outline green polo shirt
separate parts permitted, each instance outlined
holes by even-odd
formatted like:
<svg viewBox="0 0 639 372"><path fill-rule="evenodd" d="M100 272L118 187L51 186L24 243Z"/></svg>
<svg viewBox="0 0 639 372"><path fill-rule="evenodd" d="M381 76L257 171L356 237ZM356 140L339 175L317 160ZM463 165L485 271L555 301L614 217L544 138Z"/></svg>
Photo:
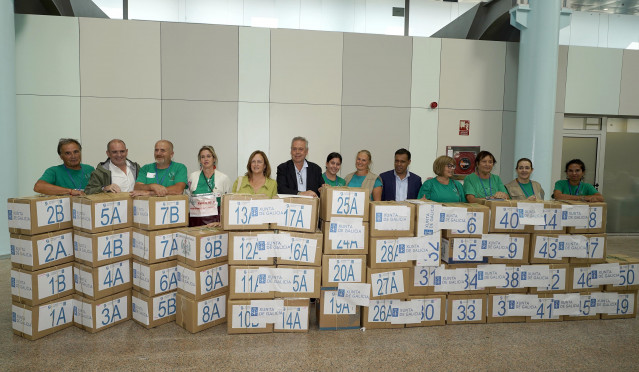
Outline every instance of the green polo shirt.
<svg viewBox="0 0 639 372"><path fill-rule="evenodd" d="M51 167L46 170L39 180L42 180L50 184L71 189L83 190L85 189L91 174L95 169L94 167L85 164L81 164L81 170L75 170L67 168L64 164L60 165Z"/></svg>
<svg viewBox="0 0 639 372"><path fill-rule="evenodd" d="M180 182L187 183L187 169L183 164L175 162L171 162L170 166L164 169L157 169L156 163L147 164L142 167L139 172L136 181L145 184L158 184L168 188Z"/></svg>

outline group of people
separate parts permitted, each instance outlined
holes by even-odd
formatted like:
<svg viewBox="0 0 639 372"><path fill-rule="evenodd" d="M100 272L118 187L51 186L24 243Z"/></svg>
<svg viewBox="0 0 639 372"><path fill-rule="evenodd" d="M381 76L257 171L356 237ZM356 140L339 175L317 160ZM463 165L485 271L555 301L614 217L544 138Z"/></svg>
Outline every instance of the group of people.
<svg viewBox="0 0 639 372"><path fill-rule="evenodd" d="M199 198L214 198L219 210L209 216L201 216L191 219L190 224L194 226L219 222L220 197L227 193L263 194L271 198L277 194L292 194L319 197L323 185L367 188L373 201L402 201L408 199L424 199L440 202L475 202L480 199L544 200L545 193L541 185L530 178L533 171L532 160L525 158L519 159L516 166L517 178L506 185L492 171L497 159L488 151L480 151L475 160L475 172L465 177L463 185L454 178L455 160L448 156L440 156L432 163L435 176L422 183L421 178L408 170L411 160L411 152L403 148L396 151L394 157L394 169L378 174L371 172L372 156L368 150L358 151L355 161L355 171L342 178L338 176L342 163L342 156L336 152L330 153L326 159L325 172L316 164L305 159L309 150L308 141L303 137L295 137L291 142L291 159L277 166L276 180L271 178L271 168L267 155L262 151L256 150L249 157L244 175L238 177L232 185L228 176L216 169L218 158L213 146L202 146L198 152L199 170L187 175L187 166L173 161L173 144L167 140L157 140L154 150L155 162L142 166L128 159L128 150L124 141L115 138L107 143L107 159L95 168L81 162L82 147L78 140L66 138L60 140L56 149L64 164L48 168L34 186L34 192L52 195L79 195L106 192L128 192L133 196L161 196L187 194L192 198L192 204ZM603 201L603 196L591 185L583 181L586 168L582 160L574 159L565 164L567 179L556 182L552 196L557 200Z"/></svg>

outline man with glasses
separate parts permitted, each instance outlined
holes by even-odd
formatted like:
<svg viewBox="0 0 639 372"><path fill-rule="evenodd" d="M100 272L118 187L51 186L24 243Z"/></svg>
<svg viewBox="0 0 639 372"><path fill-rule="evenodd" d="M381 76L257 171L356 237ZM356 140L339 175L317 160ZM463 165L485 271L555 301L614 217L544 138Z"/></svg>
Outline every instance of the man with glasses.
<svg viewBox="0 0 639 372"><path fill-rule="evenodd" d="M90 176L94 169L91 165L81 164L82 152L81 144L77 140L69 138L63 138L58 141L57 152L64 163L57 166L53 166L47 169L34 186L34 191L38 193L49 195L73 195L71 196L83 195Z"/></svg>
<svg viewBox="0 0 639 372"><path fill-rule="evenodd" d="M319 197L319 189L324 183L321 169L317 164L307 161L306 157L308 153L308 141L303 137L294 137L291 143L291 159L281 164L277 168L277 178L278 194L292 194Z"/></svg>
<svg viewBox="0 0 639 372"><path fill-rule="evenodd" d="M407 170L411 162L411 152L404 148L395 151L394 160L394 169L380 174L383 184L381 201L403 201L407 199L416 199L422 184L421 177Z"/></svg>
<svg viewBox="0 0 639 372"><path fill-rule="evenodd" d="M140 169L134 189L131 193L132 196L154 195L155 196L178 195L182 194L187 183L187 169L183 164L172 161L173 153L173 144L167 140L161 140L155 143L154 155L156 162L145 165Z"/></svg>

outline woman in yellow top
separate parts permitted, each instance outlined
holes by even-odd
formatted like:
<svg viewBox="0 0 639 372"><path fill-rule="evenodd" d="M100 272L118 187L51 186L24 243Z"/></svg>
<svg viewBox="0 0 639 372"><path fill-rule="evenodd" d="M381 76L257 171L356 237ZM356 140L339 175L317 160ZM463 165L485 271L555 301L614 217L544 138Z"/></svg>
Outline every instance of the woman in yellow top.
<svg viewBox="0 0 639 372"><path fill-rule="evenodd" d="M370 192L371 200L376 201L380 201L382 192L382 182L378 175L370 172L370 168L372 161L371 153L367 150L360 150L356 156L356 172L348 174L345 178L346 185L349 187L362 187L368 189Z"/></svg>
<svg viewBox="0 0 639 372"><path fill-rule="evenodd" d="M250 155L247 165L247 171L245 176L239 176L233 185L232 190L233 193L255 194L263 194L270 198L271 198L277 194L277 185L276 181L270 178L271 172L270 164L266 155L263 151L257 150Z"/></svg>
<svg viewBox="0 0 639 372"><path fill-rule="evenodd" d="M544 200L545 192L539 183L530 179L530 177L534 170L530 159L526 158L522 158L517 161L516 169L517 178L505 185L505 186L512 200L529 200L533 201L538 200Z"/></svg>

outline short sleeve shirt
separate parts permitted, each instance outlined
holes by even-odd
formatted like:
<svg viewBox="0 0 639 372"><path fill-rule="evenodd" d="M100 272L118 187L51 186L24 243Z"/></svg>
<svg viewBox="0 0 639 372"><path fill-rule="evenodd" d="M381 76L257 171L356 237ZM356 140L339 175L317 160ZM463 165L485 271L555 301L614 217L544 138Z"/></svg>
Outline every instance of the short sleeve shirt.
<svg viewBox="0 0 639 372"><path fill-rule="evenodd" d="M491 173L488 180L481 179L475 172L465 177L463 187L465 195L473 195L478 198L487 198L493 196L497 192L503 192L507 194L507 191L500 177Z"/></svg>
<svg viewBox="0 0 639 372"><path fill-rule="evenodd" d="M84 190L89 180L91 174L95 169L94 167L85 164L81 164L81 170L75 170L67 168L63 163L61 165L49 167L39 179L50 184L66 188L73 189Z"/></svg>
<svg viewBox="0 0 639 372"><path fill-rule="evenodd" d="M568 180L560 180L555 183L554 189L559 191L564 194L568 195L587 196L595 194L599 192L594 188L594 186L590 184L585 182L581 182L578 186L574 186L570 185Z"/></svg>
<svg viewBox="0 0 639 372"><path fill-rule="evenodd" d="M429 200L443 203L462 202L466 202L463 187L457 180L450 179L448 185L441 184L435 177L424 182L418 194L418 199L425 197Z"/></svg>
<svg viewBox="0 0 639 372"><path fill-rule="evenodd" d="M322 176L324 180L325 183L329 185L334 187L341 186L345 186L346 184L344 179L338 176L336 176L336 180L334 181L331 180L326 177L326 173L325 172Z"/></svg>
<svg viewBox="0 0 639 372"><path fill-rule="evenodd" d="M171 162L170 166L164 169L157 169L156 163L144 165L140 170L136 181L145 184L158 184L165 187L169 187L181 182L186 183L188 182L187 177L187 169L183 164L175 162Z"/></svg>

